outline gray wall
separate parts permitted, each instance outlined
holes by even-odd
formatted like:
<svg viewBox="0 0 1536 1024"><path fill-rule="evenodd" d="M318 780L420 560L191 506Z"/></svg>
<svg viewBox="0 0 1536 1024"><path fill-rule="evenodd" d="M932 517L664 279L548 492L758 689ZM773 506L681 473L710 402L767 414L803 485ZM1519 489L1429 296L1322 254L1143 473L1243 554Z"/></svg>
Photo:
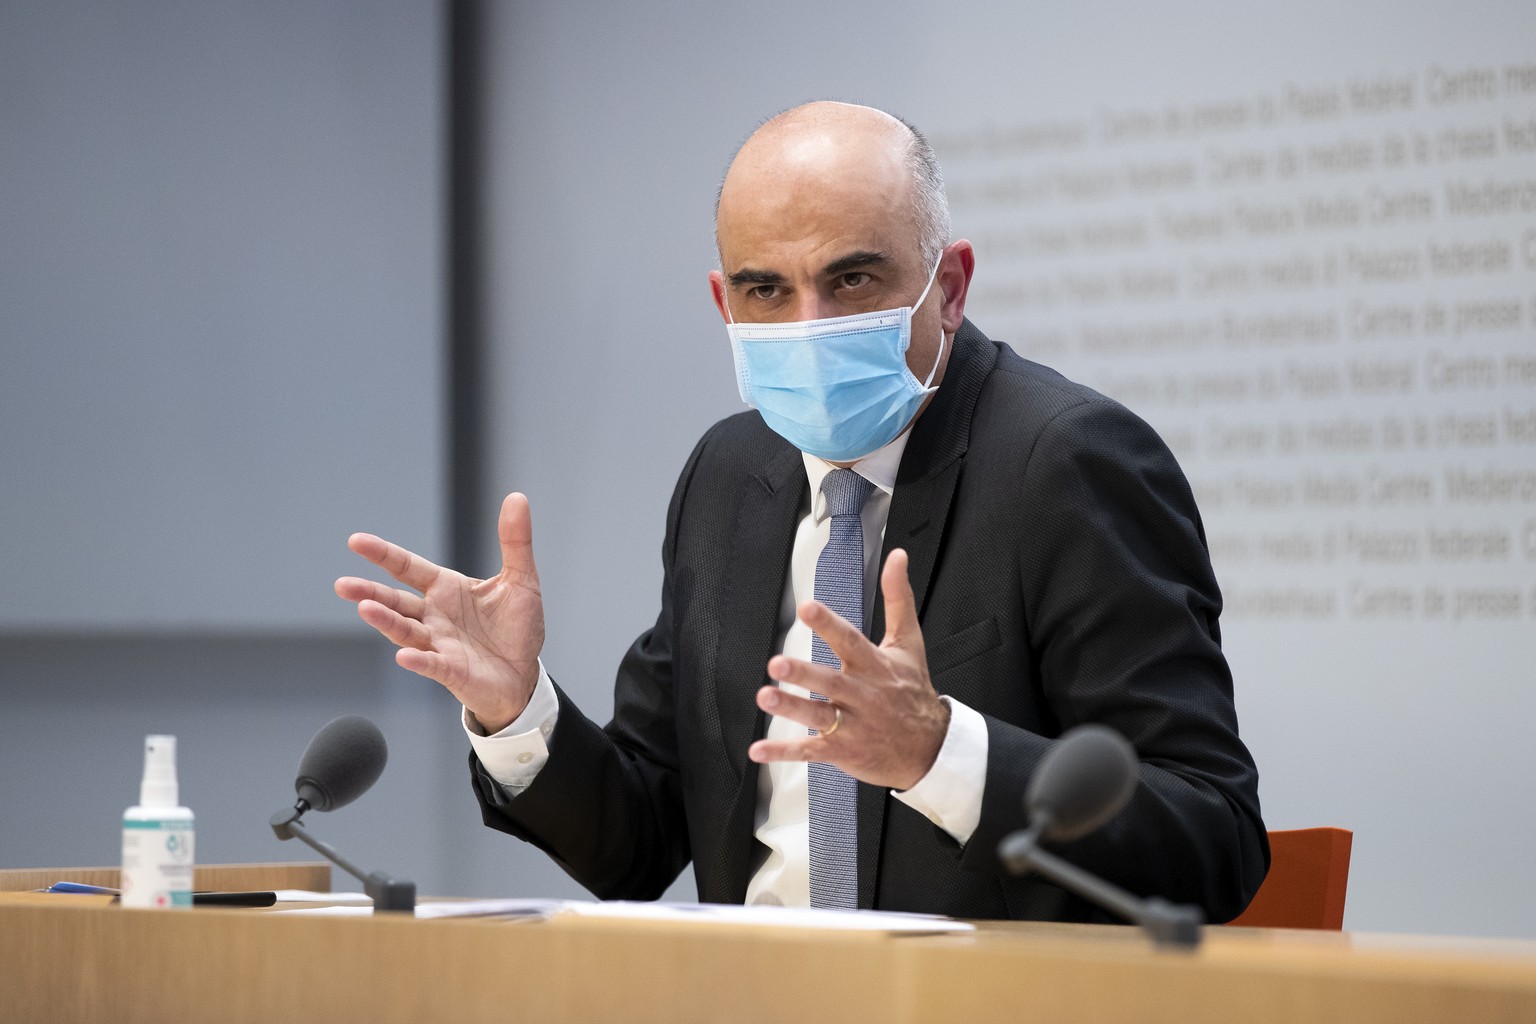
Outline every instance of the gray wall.
<svg viewBox="0 0 1536 1024"><path fill-rule="evenodd" d="M302 857L265 834L303 743L332 713L370 712L385 726L394 759L377 791L315 827L363 860L416 877L426 892L577 895L580 891L539 853L480 827L468 793L452 700L404 672L329 593L330 578L353 569L340 543L351 529L372 529L435 556L444 547L440 377L438 12L429 5L166 6L149 24L99 3L0 8L0 342L5 595L0 601L0 804L17 827L0 836L0 864L112 862L118 810L134 799L141 735L175 730L205 861ZM1536 60L1528 4L1124 5L839 8L794 0L765 11L696 4L573 3L497 3L491 22L491 351L481 565L493 567L496 498L511 488L530 493L549 620L547 665L593 717L607 714L616 659L655 613L662 517L674 476L701 429L737 407L724 335L708 297L711 196L730 153L758 117L814 97L883 104L930 130L958 182L987 173L958 142L984 129L1149 103L1176 103L1430 67ZM1349 928L1536 936L1525 866L1536 832L1523 808L1536 763L1521 730L1532 717L1529 632L1480 626L1453 631L1371 625L1263 622L1230 615L1226 628L1245 734L1259 759L1266 814L1273 828L1332 822L1357 828ZM997 226L989 210L957 203L957 233L978 238L977 324L1020 347L1073 325L1001 302L995 285L1032 272L981 239ZM1070 350L1049 359L1113 392L1116 371ZM135 259L144 224L165 224L156 259ZM1226 510L1208 509L1212 528L1243 529ZM1225 584L1244 583L1243 567L1217 563ZM1529 330L1498 342L1518 352ZM124 165L145 188L123 190ZM1191 475L1214 471L1192 452Z"/></svg>
<svg viewBox="0 0 1536 1024"><path fill-rule="evenodd" d="M264 821L291 794L293 766L312 732L337 713L368 712L387 727L395 762L370 802L315 829L353 852L447 892L460 845L437 830L437 807L453 793L469 829L450 699L402 672L329 588L333 577L354 568L344 540L354 529L407 535L429 552L443 545L439 16L434 6L413 3L105 3L0 4L0 459L0 800L10 823L0 836L0 864L115 864L120 809L136 801L144 733L178 734L183 796L200 817L199 853L210 862L308 857L297 845L279 847Z"/></svg>
<svg viewBox="0 0 1536 1024"><path fill-rule="evenodd" d="M441 529L438 80L437 24L432 9L418 4L105 4L68 0L0 8L0 86L5 142L0 148L0 342L6 358L0 389L4 518L0 555L9 583L0 594L0 628L12 630L336 630L347 617L317 580L347 557L339 542L352 530L406 531L435 540Z"/></svg>

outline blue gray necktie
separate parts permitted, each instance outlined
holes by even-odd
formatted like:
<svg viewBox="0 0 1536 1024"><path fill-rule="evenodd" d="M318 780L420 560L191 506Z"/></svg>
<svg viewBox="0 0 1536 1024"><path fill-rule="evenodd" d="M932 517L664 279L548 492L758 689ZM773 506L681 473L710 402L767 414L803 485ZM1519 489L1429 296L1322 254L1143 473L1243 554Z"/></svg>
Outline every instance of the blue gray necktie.
<svg viewBox="0 0 1536 1024"><path fill-rule="evenodd" d="M810 901L812 907L857 908L857 857L856 780L825 762L808 763L810 884ZM821 486L830 518L830 536L816 563L814 597L862 632L864 628L864 542L860 510L875 486L851 470L837 469L827 474ZM818 635L812 634L812 662L840 668L841 662ZM811 694L816 699L827 699L819 694Z"/></svg>

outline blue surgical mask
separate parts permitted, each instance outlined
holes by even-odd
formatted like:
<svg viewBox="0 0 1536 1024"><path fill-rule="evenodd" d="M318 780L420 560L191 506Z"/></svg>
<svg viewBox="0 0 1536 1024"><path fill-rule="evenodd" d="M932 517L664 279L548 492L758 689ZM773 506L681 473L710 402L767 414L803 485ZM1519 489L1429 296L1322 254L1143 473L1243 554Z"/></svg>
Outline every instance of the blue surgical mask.
<svg viewBox="0 0 1536 1024"><path fill-rule="evenodd" d="M798 449L832 462L852 462L890 443L910 424L926 397L938 389L930 386L942 358L945 338L941 327L939 354L925 381L919 382L907 366L905 354L910 344L912 315L924 302L936 275L937 261L920 298L913 306L848 316L792 323L727 323L741 398L759 411L768 426Z"/></svg>

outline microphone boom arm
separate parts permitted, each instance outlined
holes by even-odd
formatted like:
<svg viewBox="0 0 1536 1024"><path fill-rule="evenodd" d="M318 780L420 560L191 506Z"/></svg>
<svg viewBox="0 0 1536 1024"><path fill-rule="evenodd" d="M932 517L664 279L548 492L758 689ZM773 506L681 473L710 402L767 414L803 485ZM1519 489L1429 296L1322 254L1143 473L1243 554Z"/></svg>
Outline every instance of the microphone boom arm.
<svg viewBox="0 0 1536 1024"><path fill-rule="evenodd" d="M1158 945L1193 947L1200 944L1203 915L1199 908L1191 905L1177 905L1156 897L1143 900L1041 848L1038 835L1044 830L1038 825L1006 837L998 848L999 857L1010 872L1019 876L1034 870L1053 882L1143 928Z"/></svg>
<svg viewBox="0 0 1536 1024"><path fill-rule="evenodd" d="M270 824L278 839L285 840L296 837L364 883L365 892L373 901L375 910L413 913L415 908L415 886L413 882L395 879L381 872L366 873L345 858L331 846L309 834L299 820L309 805L302 798L293 808L283 809L272 816Z"/></svg>

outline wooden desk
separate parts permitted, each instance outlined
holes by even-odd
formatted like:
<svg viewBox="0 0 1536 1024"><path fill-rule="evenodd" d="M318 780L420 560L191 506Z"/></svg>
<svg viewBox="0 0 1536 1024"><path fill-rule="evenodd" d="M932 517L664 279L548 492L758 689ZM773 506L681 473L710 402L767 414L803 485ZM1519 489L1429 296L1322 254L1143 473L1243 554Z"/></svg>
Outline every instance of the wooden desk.
<svg viewBox="0 0 1536 1024"><path fill-rule="evenodd" d="M986 925L972 935L895 937L711 925L696 926L566 918L544 922L295 916L237 909L131 910L105 904L106 897L0 894L0 1021L117 1022L423 1021L736 1022L1118 1022L1197 1024L1202 1021L1497 1022L1536 1022L1536 944L1215 928L1195 953L1160 952L1129 928L1035 924ZM515 1008L506 992L521 992Z"/></svg>
<svg viewBox="0 0 1536 1024"><path fill-rule="evenodd" d="M195 865L193 887L201 891L238 891L294 889L324 892L331 892L331 864L321 862L285 862L223 865ZM0 869L0 892L22 892L46 887L58 881L70 881L116 889L120 887L120 869L116 867Z"/></svg>

